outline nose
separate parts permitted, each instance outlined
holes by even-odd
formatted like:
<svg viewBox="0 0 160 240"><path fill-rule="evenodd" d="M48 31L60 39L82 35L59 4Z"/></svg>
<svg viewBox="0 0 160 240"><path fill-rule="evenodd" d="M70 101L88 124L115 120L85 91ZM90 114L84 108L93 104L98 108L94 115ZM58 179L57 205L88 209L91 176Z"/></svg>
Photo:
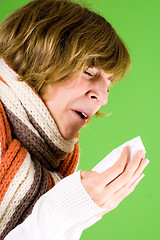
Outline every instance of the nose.
<svg viewBox="0 0 160 240"><path fill-rule="evenodd" d="M89 91L88 91L87 95L88 94L89 99L93 101L98 105L102 106L107 104L108 100L108 92L107 87L103 88L100 89L100 88L95 89L97 88L94 89L94 88Z"/></svg>
<svg viewBox="0 0 160 240"><path fill-rule="evenodd" d="M112 78L113 78L113 74L110 74L106 73L102 70L98 76L95 80L90 82L90 88L88 92L88 94L89 98L101 107L102 106L107 104L108 100L108 88L111 84Z"/></svg>

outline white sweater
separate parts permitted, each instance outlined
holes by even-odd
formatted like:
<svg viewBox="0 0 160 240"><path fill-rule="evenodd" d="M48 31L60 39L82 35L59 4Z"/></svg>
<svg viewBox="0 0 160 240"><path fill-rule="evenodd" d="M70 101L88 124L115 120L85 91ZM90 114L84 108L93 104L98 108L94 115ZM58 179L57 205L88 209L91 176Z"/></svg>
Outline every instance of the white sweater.
<svg viewBox="0 0 160 240"><path fill-rule="evenodd" d="M83 230L89 227L99 220L100 218L95 217L94 215L100 213L105 210L95 204L86 191L81 183L80 170L74 173L60 181L56 185L56 186L45 194L39 199L34 207L32 212L25 221L10 232L5 238L5 240L28 240L32 239L37 240L75 240L79 239L81 235Z"/></svg>

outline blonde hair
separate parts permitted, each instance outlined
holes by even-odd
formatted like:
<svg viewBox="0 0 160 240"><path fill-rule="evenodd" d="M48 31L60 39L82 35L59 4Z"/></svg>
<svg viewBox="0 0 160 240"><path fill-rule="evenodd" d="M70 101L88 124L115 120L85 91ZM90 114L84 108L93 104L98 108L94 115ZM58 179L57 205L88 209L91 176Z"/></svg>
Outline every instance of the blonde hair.
<svg viewBox="0 0 160 240"><path fill-rule="evenodd" d="M101 16L85 7L83 7L76 3L68 0L36 0L30 2L13 13L0 25L0 54L11 67L15 71L21 76L19 80L26 81L33 86L38 93L42 92L47 84L68 80L74 72L83 70L87 66L91 67L93 66L101 68L106 72L114 74L114 82L123 78L128 71L130 64L130 58L127 50L123 42L110 23Z"/></svg>

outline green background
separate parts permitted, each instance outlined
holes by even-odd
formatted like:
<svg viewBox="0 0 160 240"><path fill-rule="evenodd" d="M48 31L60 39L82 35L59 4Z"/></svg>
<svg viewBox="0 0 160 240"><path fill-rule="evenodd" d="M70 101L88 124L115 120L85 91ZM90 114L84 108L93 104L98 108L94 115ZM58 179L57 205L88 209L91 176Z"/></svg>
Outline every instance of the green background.
<svg viewBox="0 0 160 240"><path fill-rule="evenodd" d="M87 0L89 7L104 16L112 25L123 39L127 45L131 56L132 64L131 70L128 76L123 80L115 85L109 94L109 102L101 111L112 114L106 118L92 119L90 122L80 133L80 141L81 155L79 169L86 170L91 170L93 166L106 156L110 151L128 140L140 135L147 151L146 156L151 162L144 171L145 176L133 193L126 198L117 208L106 215L101 220L91 227L83 232L81 239L84 240L104 239L117 240L149 240L151 239L156 240L160 239L160 158L159 154L160 144L160 93L160 56L160 1L158 0L97 0ZM0 22L11 12L29 1L25 0L0 0Z"/></svg>

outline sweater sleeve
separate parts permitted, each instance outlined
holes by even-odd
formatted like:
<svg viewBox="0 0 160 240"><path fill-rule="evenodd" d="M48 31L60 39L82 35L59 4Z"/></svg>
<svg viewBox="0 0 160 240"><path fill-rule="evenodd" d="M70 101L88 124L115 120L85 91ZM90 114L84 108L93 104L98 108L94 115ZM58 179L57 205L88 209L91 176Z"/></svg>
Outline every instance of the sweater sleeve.
<svg viewBox="0 0 160 240"><path fill-rule="evenodd" d="M19 225L14 229L6 236L5 240L27 240L31 239L38 240L43 240L45 239L50 240L54 238L54 240L75 240L79 239L81 234L84 229L95 223L98 219L94 218L94 215L99 213L104 210L96 205L86 192L82 185L80 177L80 171L79 171L61 180L54 188L53 188L41 197L37 202L33 209L32 213L23 223Z"/></svg>

